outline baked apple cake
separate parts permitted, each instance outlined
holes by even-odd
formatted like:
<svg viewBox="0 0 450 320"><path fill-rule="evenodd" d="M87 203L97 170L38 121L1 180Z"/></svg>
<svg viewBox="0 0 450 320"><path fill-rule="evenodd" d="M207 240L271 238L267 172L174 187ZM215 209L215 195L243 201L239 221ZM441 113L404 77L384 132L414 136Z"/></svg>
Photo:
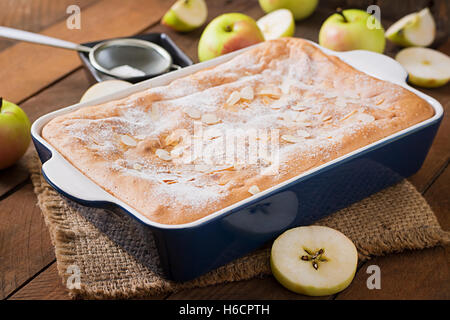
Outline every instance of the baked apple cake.
<svg viewBox="0 0 450 320"><path fill-rule="evenodd" d="M376 79L355 69L334 56L328 55L307 41L295 38L283 38L262 43L221 64L175 80L167 85L148 89L119 100L81 108L53 119L43 128L42 136L75 167L97 184L153 221L165 224L181 224L197 220L311 169L429 118L433 116L434 110L428 103L411 92L393 83Z"/></svg>

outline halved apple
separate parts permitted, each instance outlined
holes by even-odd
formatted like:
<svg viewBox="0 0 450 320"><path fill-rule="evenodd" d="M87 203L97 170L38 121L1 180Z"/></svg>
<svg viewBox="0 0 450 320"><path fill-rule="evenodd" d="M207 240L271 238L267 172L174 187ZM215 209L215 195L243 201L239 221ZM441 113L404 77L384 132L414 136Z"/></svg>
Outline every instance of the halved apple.
<svg viewBox="0 0 450 320"><path fill-rule="evenodd" d="M432 49L426 48L415 47L411 48L407 48L400 51L395 58L407 71L409 75L408 80L412 84L427 88L439 87L445 85L450 79L450 57L443 53Z"/></svg>
<svg viewBox="0 0 450 320"><path fill-rule="evenodd" d="M385 35L387 39L398 45L406 47L413 46L420 46L425 47L431 45L435 38L436 28L434 19L429 9L426 8L420 11L410 14L404 17L395 23L387 30Z"/></svg>
<svg viewBox="0 0 450 320"><path fill-rule="evenodd" d="M293 15L291 11L287 9L278 9L264 16L257 21L257 25L261 30L266 40L270 40L279 38L284 37L289 37L294 35L295 29L295 23Z"/></svg>
<svg viewBox="0 0 450 320"><path fill-rule="evenodd" d="M199 27L204 24L207 18L208 13L207 6L204 0L179 0L175 2L175 3L163 17L161 23L177 31L182 32L188 32L193 30Z"/></svg>
<svg viewBox="0 0 450 320"><path fill-rule="evenodd" d="M88 88L81 98L79 102L84 102L98 98L115 92L122 89L132 86L132 84L128 82L121 80L107 80L95 84Z"/></svg>
<svg viewBox="0 0 450 320"><path fill-rule="evenodd" d="M274 277L286 288L294 292L311 296L321 296L334 294L345 289L353 280L356 270L358 258L357 250L352 241L339 231L323 226L296 227L285 232L274 241L271 251L271 267Z"/></svg>

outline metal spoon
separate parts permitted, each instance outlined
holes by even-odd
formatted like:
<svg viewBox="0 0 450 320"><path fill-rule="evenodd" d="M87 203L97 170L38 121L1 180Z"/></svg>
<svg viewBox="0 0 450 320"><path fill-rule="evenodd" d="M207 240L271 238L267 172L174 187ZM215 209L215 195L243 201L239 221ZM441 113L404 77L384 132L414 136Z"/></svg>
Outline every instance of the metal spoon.
<svg viewBox="0 0 450 320"><path fill-rule="evenodd" d="M92 48L71 42L26 31L0 26L0 37L18 40L67 49L88 53L90 62L96 69L104 73L113 77L126 80L145 77L151 77L162 74L172 69L179 69L181 67L172 63L172 57L164 48L151 42L143 40L126 38L104 41L96 45ZM142 71L145 75L126 77L110 70L121 66L128 66Z"/></svg>

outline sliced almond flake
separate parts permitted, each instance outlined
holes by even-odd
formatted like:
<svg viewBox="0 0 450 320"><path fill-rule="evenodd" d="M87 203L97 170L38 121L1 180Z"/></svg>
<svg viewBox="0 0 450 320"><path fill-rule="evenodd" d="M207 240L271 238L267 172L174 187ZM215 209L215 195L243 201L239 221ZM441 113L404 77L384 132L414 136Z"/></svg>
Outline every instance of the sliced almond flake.
<svg viewBox="0 0 450 320"><path fill-rule="evenodd" d="M122 135L120 139L122 143L126 145L131 147L135 147L137 144L137 142L132 138L126 135Z"/></svg>
<svg viewBox="0 0 450 320"><path fill-rule="evenodd" d="M156 155L162 160L166 161L170 161L172 159L168 151L167 151L163 149L157 149L155 152Z"/></svg>
<svg viewBox="0 0 450 320"><path fill-rule="evenodd" d="M135 136L135 139L139 140L143 140L146 139L147 136L145 135L139 135Z"/></svg>
<svg viewBox="0 0 450 320"><path fill-rule="evenodd" d="M302 111L306 110L306 107L301 105L293 105L295 106L290 106L291 109L295 111Z"/></svg>
<svg viewBox="0 0 450 320"><path fill-rule="evenodd" d="M180 157L183 153L184 152L184 148L180 147L179 148L175 148L172 150L171 150L170 154L172 158L176 158Z"/></svg>
<svg viewBox="0 0 450 320"><path fill-rule="evenodd" d="M358 111L354 110L352 111L346 115L342 118L341 117L341 121L348 119L350 117Z"/></svg>
<svg viewBox="0 0 450 320"><path fill-rule="evenodd" d="M335 104L337 107L341 107L343 108L347 106L347 103L344 101L337 99L339 100L336 100Z"/></svg>
<svg viewBox="0 0 450 320"><path fill-rule="evenodd" d="M282 84L281 87L281 92L284 94L289 94L290 92L291 84L292 86L293 82L291 79L284 79Z"/></svg>
<svg viewBox="0 0 450 320"><path fill-rule="evenodd" d="M179 143L181 137L177 134L174 132L170 133L165 139L165 145L169 146L171 145L175 145Z"/></svg>
<svg viewBox="0 0 450 320"><path fill-rule="evenodd" d="M248 86L242 88L240 92L240 98L247 100L253 100L254 98L254 91L252 87Z"/></svg>
<svg viewBox="0 0 450 320"><path fill-rule="evenodd" d="M222 186L227 184L232 178L232 176L228 174L229 175L224 175L219 179L218 184Z"/></svg>
<svg viewBox="0 0 450 320"><path fill-rule="evenodd" d="M189 108L184 111L190 118L195 119L200 119L201 117L201 112L197 109L193 108Z"/></svg>
<svg viewBox="0 0 450 320"><path fill-rule="evenodd" d="M230 95L226 101L226 105L228 106L232 106L236 104L241 98L241 96L240 92L237 91L233 91Z"/></svg>
<svg viewBox="0 0 450 320"><path fill-rule="evenodd" d="M317 115L321 114L323 110L322 109L321 107L316 107L318 108L313 108L311 112L313 114Z"/></svg>
<svg viewBox="0 0 450 320"><path fill-rule="evenodd" d="M156 121L160 119L160 111L158 106L157 105L153 105L151 111L151 119L154 121Z"/></svg>
<svg viewBox="0 0 450 320"><path fill-rule="evenodd" d="M305 138L309 138L311 136L309 132L305 130L300 129L296 131L297 136Z"/></svg>
<svg viewBox="0 0 450 320"><path fill-rule="evenodd" d="M332 120L332 116L330 115L326 115L328 116L324 116L322 119L323 123L324 122L331 120Z"/></svg>
<svg viewBox="0 0 450 320"><path fill-rule="evenodd" d="M290 143L298 143L304 140L303 139L303 138L297 136L289 135L282 135L281 138L283 140Z"/></svg>
<svg viewBox="0 0 450 320"><path fill-rule="evenodd" d="M220 119L214 114L210 113L208 114L204 114L201 119L202 122L206 124L211 125L216 124L220 122Z"/></svg>
<svg viewBox="0 0 450 320"><path fill-rule="evenodd" d="M170 185L171 184L177 183L179 181L172 179L163 179L162 181L165 183Z"/></svg>
<svg viewBox="0 0 450 320"><path fill-rule="evenodd" d="M277 88L265 88L267 89L262 89L259 93L259 95L264 96L271 97L269 98L275 99L279 99L281 96L281 90Z"/></svg>
<svg viewBox="0 0 450 320"><path fill-rule="evenodd" d="M253 195L254 195L260 192L260 190L258 186L254 185L252 185L249 189L248 191Z"/></svg>
<svg viewBox="0 0 450 320"><path fill-rule="evenodd" d="M385 100L383 97L382 99L376 102L376 105L378 105L382 104Z"/></svg>
<svg viewBox="0 0 450 320"><path fill-rule="evenodd" d="M263 96L262 99L263 104L267 105L271 103L273 100L266 96ZM278 108L279 110L279 107L274 107L276 106L271 105L271 108L276 109Z"/></svg>

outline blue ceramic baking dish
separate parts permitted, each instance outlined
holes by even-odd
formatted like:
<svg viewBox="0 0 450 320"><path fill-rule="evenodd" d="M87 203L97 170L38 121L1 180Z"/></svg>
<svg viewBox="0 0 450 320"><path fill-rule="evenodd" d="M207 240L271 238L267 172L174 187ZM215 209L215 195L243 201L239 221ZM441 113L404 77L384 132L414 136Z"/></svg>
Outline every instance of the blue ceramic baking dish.
<svg viewBox="0 0 450 320"><path fill-rule="evenodd" d="M337 56L354 67L375 77L401 85L429 102L436 114L429 119L304 173L298 176L194 222L178 225L166 225L153 222L94 183L66 160L41 137L41 130L48 121L57 116L85 106L114 100L144 89L166 84L175 79L228 60L241 52L236 52L154 78L108 96L62 109L43 116L33 123L32 132L33 141L43 164L42 169L45 179L61 194L86 206L106 208L128 214L136 219L154 235L163 267L169 278L178 281L190 280L262 246L276 237L286 229L301 225L307 225L395 183L413 174L421 167L437 131L443 115L442 106L434 99L408 86L405 81L408 74L396 61L386 56L366 51L334 52L320 47L325 53Z"/></svg>

